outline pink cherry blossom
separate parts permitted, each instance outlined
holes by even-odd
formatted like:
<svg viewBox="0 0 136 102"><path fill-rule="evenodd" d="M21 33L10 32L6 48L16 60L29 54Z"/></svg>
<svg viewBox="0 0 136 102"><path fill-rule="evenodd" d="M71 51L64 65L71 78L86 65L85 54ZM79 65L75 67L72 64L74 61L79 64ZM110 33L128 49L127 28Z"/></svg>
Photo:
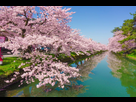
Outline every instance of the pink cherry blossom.
<svg viewBox="0 0 136 102"><path fill-rule="evenodd" d="M107 47L109 51L115 52L116 53L127 49L130 48L130 49L136 47L136 45L133 38L133 40L131 40L126 41L123 43L127 45L127 47L126 48L122 48L122 45L124 44L121 44L117 41L120 41L127 37L128 36L126 36L122 34L124 32L120 31L116 31L114 34L114 37L110 38L109 39L109 43Z"/></svg>
<svg viewBox="0 0 136 102"><path fill-rule="evenodd" d="M9 7L4 6L0 7L0 33L8 38L9 40L4 43L0 44L0 47L4 47L11 50L14 55L20 54L19 58L23 58L30 59L30 62L22 63L17 67L19 68L29 63L30 64L32 64L28 67L23 68L24 73L20 76L25 79L28 84L35 81L32 78L34 77L39 80L39 84L37 85L37 89L38 88L49 83L53 86L54 86L56 81L58 81L60 87L64 88L64 85L66 82L69 83L69 78L76 77L80 77L81 75L79 73L79 69L68 66L68 64L67 63L63 63L59 61L58 62L53 61L53 59L56 59L58 54L63 53L69 56L74 60L71 56L71 52L75 52L77 55L82 54L78 51L81 51L88 56L95 53L95 52L103 50L107 50L107 46L96 42L79 35L80 34L79 30L70 28L71 27L66 24L70 22L72 17L69 17L75 12L67 12L71 9L64 9L63 10L61 6L37 6L41 9L40 10L39 12L35 11L35 6L11 6ZM56 55L54 58L50 55L45 55L46 51L44 52L39 52L38 47L39 45L45 47L45 51L48 46L52 49L48 52ZM19 72L15 72L15 74L11 80L5 82L11 82L17 78L18 77L16 76L21 74ZM37 47L37 50L36 48L30 52L25 52L27 51L29 46ZM37 14L38 12L37 18L33 18L34 14ZM85 52L87 51L91 51L91 53ZM64 72L63 75L59 73ZM51 78L54 76L56 78ZM21 83L22 85L22 80Z"/></svg>

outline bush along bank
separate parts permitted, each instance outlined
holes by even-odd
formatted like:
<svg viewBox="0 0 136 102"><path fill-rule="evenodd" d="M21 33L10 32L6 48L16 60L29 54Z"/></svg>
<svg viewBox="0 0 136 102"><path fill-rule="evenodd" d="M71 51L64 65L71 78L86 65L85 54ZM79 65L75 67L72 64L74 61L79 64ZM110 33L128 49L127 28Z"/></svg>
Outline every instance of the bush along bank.
<svg viewBox="0 0 136 102"><path fill-rule="evenodd" d="M136 60L136 49L133 49L133 51L132 49L130 53L126 55L126 57L131 59Z"/></svg>
<svg viewBox="0 0 136 102"><path fill-rule="evenodd" d="M11 79L13 76L15 71L20 71L18 72L23 73L23 67L29 66L30 65L26 65L22 67L19 69L18 68L18 67L16 64L20 65L21 62L22 61L23 62L27 62L25 60L21 60L20 62L15 61L17 62L15 64L16 66L12 69L11 65L14 65L11 63L9 63L8 67L9 67L6 71L4 70L5 73L1 74L0 77L1 81L0 79L0 91L4 89L2 88L5 88L15 83L20 81L22 79L21 76L17 76L19 77L11 83L5 83L4 80ZM98 54L100 54L106 51L98 51L94 54L89 56L85 55L79 55L79 56L75 54L77 53L72 52L71 55L74 59L74 61L72 60L71 59L69 56L65 56L65 54L60 54L58 57L58 58L61 62L68 63L69 66L74 63L87 58L94 56ZM18 58L17 57L14 57L10 58L5 58L5 60L6 60L10 59L10 62L12 62L16 59ZM54 54L50 54L50 55L55 56ZM1 71L3 71L2 68Z"/></svg>
<svg viewBox="0 0 136 102"><path fill-rule="evenodd" d="M136 60L136 55L130 54L129 53L126 57L131 59Z"/></svg>
<svg viewBox="0 0 136 102"><path fill-rule="evenodd" d="M128 53L124 53L124 51L118 52L119 53L111 52L114 54L118 56L120 56L128 58L134 60L136 60L136 53L134 49L132 52Z"/></svg>
<svg viewBox="0 0 136 102"><path fill-rule="evenodd" d="M74 63L82 60L88 58L92 57L98 54L100 54L106 51L98 51L92 55L89 56L85 55L79 55L79 56L75 54L77 53L72 53L73 55L71 56L75 59L73 60L75 61L71 60L72 59L68 57L63 59L60 58L59 60L62 62L68 62L68 65L70 65Z"/></svg>

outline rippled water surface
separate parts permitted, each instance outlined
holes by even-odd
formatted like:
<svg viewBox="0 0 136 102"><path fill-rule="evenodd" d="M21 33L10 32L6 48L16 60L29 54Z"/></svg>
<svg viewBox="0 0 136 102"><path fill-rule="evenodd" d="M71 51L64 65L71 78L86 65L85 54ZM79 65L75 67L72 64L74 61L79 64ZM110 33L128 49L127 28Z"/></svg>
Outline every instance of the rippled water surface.
<svg viewBox="0 0 136 102"><path fill-rule="evenodd" d="M80 73L82 76L82 78L80 79L71 79L71 84L72 82L73 87L70 85L65 87L65 89L58 88L57 85L53 87L48 86L48 88L52 89L51 91L47 93L44 91L46 87L36 88L36 84L38 84L38 81L35 81L35 82L28 85L26 84L24 84L20 87L18 87L19 83L17 83L7 88L6 89L5 91L1 91L0 94L1 97L136 97L136 61L131 60L126 58L120 57L108 52L105 52L99 55L95 55L94 57L90 58L88 58L77 63L75 63L70 66L75 67L76 67L80 69ZM83 85L83 87L79 88L78 87L79 85Z"/></svg>

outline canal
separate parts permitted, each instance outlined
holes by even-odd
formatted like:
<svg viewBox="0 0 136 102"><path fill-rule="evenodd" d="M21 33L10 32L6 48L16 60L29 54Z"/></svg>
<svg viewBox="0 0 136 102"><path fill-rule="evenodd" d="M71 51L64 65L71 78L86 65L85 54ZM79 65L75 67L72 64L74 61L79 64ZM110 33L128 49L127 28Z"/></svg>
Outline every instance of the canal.
<svg viewBox="0 0 136 102"><path fill-rule="evenodd" d="M104 53L97 55L94 56L90 58L87 58L83 60L73 64L71 64L72 67L76 67L80 69L80 72L79 72L82 76L82 78L78 79L75 78L70 80L72 84L70 85L66 85L64 89L58 88L57 85L53 86L54 87L48 86L48 90L50 87L51 91L49 92L45 92L45 87L36 88L36 86L38 83L38 81L36 81L28 85L26 84L24 84L20 87L17 86L21 83L17 83L11 86L6 88L6 90L0 92L0 97L136 97L136 61L130 60L130 59L118 56L115 55L109 52L104 52ZM83 87L78 87L79 85L83 85Z"/></svg>

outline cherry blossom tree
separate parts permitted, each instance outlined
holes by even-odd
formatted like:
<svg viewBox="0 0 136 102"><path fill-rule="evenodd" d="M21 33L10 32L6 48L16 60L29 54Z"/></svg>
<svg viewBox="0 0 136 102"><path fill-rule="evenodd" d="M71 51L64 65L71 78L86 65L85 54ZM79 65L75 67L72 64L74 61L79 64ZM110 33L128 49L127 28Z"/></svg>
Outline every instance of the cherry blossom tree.
<svg viewBox="0 0 136 102"><path fill-rule="evenodd" d="M115 52L115 53L123 51L126 52L130 50L135 47L136 47L135 42L135 40L133 39L129 39L131 40L126 41L122 44L121 44L118 42L128 37L122 34L124 32L122 31L116 31L115 33L114 31L114 36L113 37L109 39L109 42L108 47L109 51Z"/></svg>
<svg viewBox="0 0 136 102"><path fill-rule="evenodd" d="M97 51L106 50L108 49L105 45L99 44L95 42L85 38L79 35L79 31L75 29L72 29L66 24L71 21L71 17L70 16L75 12L67 12L71 9L64 9L63 10L61 6L37 6L40 8L40 12L36 12L35 7L36 6L13 6L9 7L4 6L0 7L0 33L5 36L10 40L6 42L1 44L0 47L4 47L13 51L11 52L16 55L20 52L22 53L20 56L21 58L30 59L30 62L22 63L18 68L22 67L26 64L30 64L30 66L28 67L23 68L24 72L21 76L21 77L25 79L28 84L34 81L33 77L34 78L37 78L40 82L37 86L37 87L41 87L43 85L50 84L54 86L56 81L60 82L59 83L59 87L60 87L64 88L64 84L69 83L69 78L75 77L79 77L82 76L78 73L80 69L73 68L67 65L67 63L63 63L59 61L58 62L57 56L61 53L63 53L69 56L71 56L71 52L75 52L78 56L81 50L82 52L87 55L91 55L87 51L91 51L91 53L92 54ZM56 55L53 59L51 55L44 55L46 54L37 50L32 51L30 46L37 46L39 45L45 47L45 51L49 51L46 47L50 46L52 47L51 52L52 53ZM20 73L16 71L14 77L10 80L6 80L5 82L9 83L16 79L17 77ZM35 14L37 14L37 18L32 17ZM23 80L21 80L21 85L23 82Z"/></svg>
<svg viewBox="0 0 136 102"><path fill-rule="evenodd" d="M122 36L123 31L118 31L114 32L114 37L110 38L109 39L108 50L116 53L117 52L122 51L122 46L118 41L122 40L126 37L123 35Z"/></svg>

